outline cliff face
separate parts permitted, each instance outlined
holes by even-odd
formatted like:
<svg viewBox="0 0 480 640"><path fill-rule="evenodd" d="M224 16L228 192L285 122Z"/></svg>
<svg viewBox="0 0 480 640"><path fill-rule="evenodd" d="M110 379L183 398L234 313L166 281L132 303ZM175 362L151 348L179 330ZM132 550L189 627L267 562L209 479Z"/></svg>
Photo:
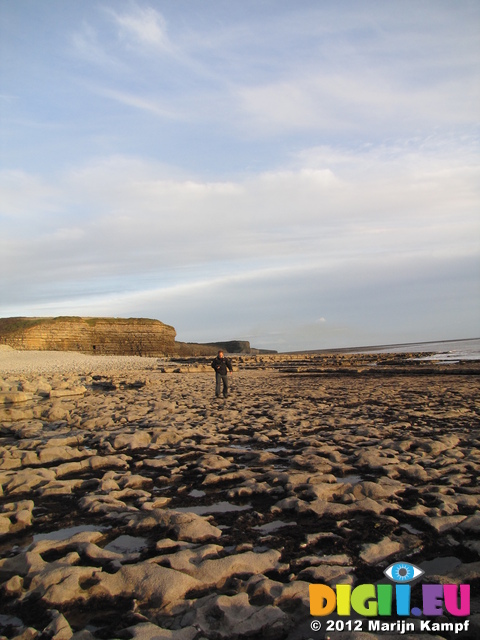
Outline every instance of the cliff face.
<svg viewBox="0 0 480 640"><path fill-rule="evenodd" d="M177 342L177 351L178 355L187 357L189 356L216 355L220 349L226 354L241 354L245 355L264 354L274 354L278 352L272 350L258 349L251 346L249 341L235 340L230 341L203 343L185 343Z"/></svg>
<svg viewBox="0 0 480 640"><path fill-rule="evenodd" d="M175 339L176 333L173 327L156 320L144 319L60 317L56 318L10 318L0 319L0 342L20 350L47 350L76 351L91 354L156 356L173 355L177 353Z"/></svg>

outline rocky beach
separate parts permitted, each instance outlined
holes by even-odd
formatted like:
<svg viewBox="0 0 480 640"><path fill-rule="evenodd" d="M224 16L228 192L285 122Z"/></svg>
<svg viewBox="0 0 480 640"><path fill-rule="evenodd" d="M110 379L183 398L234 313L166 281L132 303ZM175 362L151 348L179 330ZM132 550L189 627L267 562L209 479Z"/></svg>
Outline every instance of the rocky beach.
<svg viewBox="0 0 480 640"><path fill-rule="evenodd" d="M261 355L234 356L233 390L228 400L214 398L214 377L208 358L160 358L133 356L89 356L78 353L20 351L0 346L0 638L74 640L114 639L163 640L283 639L458 638L464 640L480 638L480 513L478 477L480 466L480 361L446 363L421 359L429 354L396 353ZM451 631L419 631L420 620L411 615L416 633L374 632L367 627L312 631L309 584L352 585L385 581L384 570L396 561L412 563L424 571L424 583L471 584L470 627L459 635ZM441 622L456 620L446 612Z"/></svg>

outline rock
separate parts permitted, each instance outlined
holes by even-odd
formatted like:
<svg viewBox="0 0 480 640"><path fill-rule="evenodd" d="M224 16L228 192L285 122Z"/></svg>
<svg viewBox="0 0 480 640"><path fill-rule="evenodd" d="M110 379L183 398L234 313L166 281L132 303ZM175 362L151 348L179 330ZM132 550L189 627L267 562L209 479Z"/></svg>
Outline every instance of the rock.
<svg viewBox="0 0 480 640"><path fill-rule="evenodd" d="M16 391L18 392L0 393L0 405L7 405L25 402L33 399L33 393L31 393Z"/></svg>
<svg viewBox="0 0 480 640"><path fill-rule="evenodd" d="M38 552L26 551L9 558L1 559L0 562L0 581L7 580L15 576L28 577L35 575L44 569L47 565Z"/></svg>
<svg viewBox="0 0 480 640"><path fill-rule="evenodd" d="M66 407L59 401L54 401L51 407L42 412L42 416L51 422L64 421L70 421L70 413Z"/></svg>
<svg viewBox="0 0 480 640"><path fill-rule="evenodd" d="M91 596L105 596L111 598L115 598L119 596L134 598L141 604L147 604L165 607L174 605L183 599L188 592L202 585L194 578L178 571L146 562L124 566L115 574L100 573L98 584L92 587Z"/></svg>
<svg viewBox="0 0 480 640"><path fill-rule="evenodd" d="M233 463L222 456L215 454L209 454L200 457L197 463L198 467L204 472L215 470L222 470L229 467Z"/></svg>
<svg viewBox="0 0 480 640"><path fill-rule="evenodd" d="M138 510L134 507L129 506L124 502L109 495L92 494L84 497L79 502L79 508L84 510L89 513L96 514L109 514L113 512L121 512L134 511Z"/></svg>
<svg viewBox="0 0 480 640"><path fill-rule="evenodd" d="M195 627L191 626L176 630L163 629L149 622L144 622L126 629L132 639L133 640L194 640L198 635L198 631Z"/></svg>
<svg viewBox="0 0 480 640"><path fill-rule="evenodd" d="M54 617L52 621L43 631L43 635L44 635L52 640L69 640L73 637L73 632L69 624L66 619L62 614L55 610L52 611Z"/></svg>
<svg viewBox="0 0 480 640"><path fill-rule="evenodd" d="M138 430L130 434L122 434L117 436L114 440L113 445L114 449L127 449L131 451L138 449L147 448L151 442L151 435L146 431L142 431Z"/></svg>
<svg viewBox="0 0 480 640"><path fill-rule="evenodd" d="M265 640L281 637L289 624L289 617L278 608L271 606L257 607L250 605L247 593L241 593L233 596L217 595L208 596L199 600L195 606L194 611L184 617L184 620L198 628L204 634L212 638L234 640L238 638L261 634Z"/></svg>
<svg viewBox="0 0 480 640"><path fill-rule="evenodd" d="M319 582L329 584L353 584L354 576L350 575L354 571L354 567L347 567L340 565L326 565L310 567L301 571L298 575L298 580L316 583Z"/></svg>
<svg viewBox="0 0 480 640"><path fill-rule="evenodd" d="M2 589L7 597L17 597L21 596L23 590L23 586L24 582L22 577L16 575L12 577L2 585Z"/></svg>
<svg viewBox="0 0 480 640"><path fill-rule="evenodd" d="M84 531L75 534L63 540L48 539L44 539L34 542L28 547L27 551L38 554L42 554L51 550L54 549L58 552L64 551L68 549L78 551L82 549L84 544L93 544L99 541L104 537L104 533L97 531Z"/></svg>
<svg viewBox="0 0 480 640"><path fill-rule="evenodd" d="M169 567L178 571L194 576L198 571L198 565L204 560L208 558L217 557L220 552L223 551L223 547L219 545L210 544L194 549L184 549L172 554L168 554L160 559L163 563L168 562Z"/></svg>
<svg viewBox="0 0 480 640"><path fill-rule="evenodd" d="M166 528L168 534L172 534L179 540L194 542L202 542L212 538L220 538L222 534L221 529L210 524L206 518L192 513L182 513L170 510L164 510L154 509L140 515L135 519L129 521L128 525L136 531L140 531L160 525Z"/></svg>
<svg viewBox="0 0 480 640"><path fill-rule="evenodd" d="M444 533L449 530L455 528L466 520L467 516L457 515L452 515L450 516L430 517L426 516L423 518L426 523L434 529L438 533Z"/></svg>
<svg viewBox="0 0 480 640"><path fill-rule="evenodd" d="M97 568L89 567L70 566L74 562L78 562L79 558L78 554L75 553L62 559L62 561L49 563L45 568L33 576L29 589L29 596L40 597L48 606L63 606L69 603L77 601L85 601L89 598L88 590L82 589L82 584L89 583L101 570Z"/></svg>
<svg viewBox="0 0 480 640"><path fill-rule="evenodd" d="M33 640L39 636L39 632L35 629L31 627L27 627L20 635L15 636L12 640Z"/></svg>
<svg viewBox="0 0 480 640"><path fill-rule="evenodd" d="M224 584L227 579L235 575L247 575L264 573L278 568L281 553L272 549L263 553L248 552L217 559L207 559L201 562L198 567L192 574L199 582L203 587L212 586L220 586Z"/></svg>
<svg viewBox="0 0 480 640"><path fill-rule="evenodd" d="M69 396L82 395L86 393L87 391L86 387L82 386L75 387L60 389L52 389L49 393L50 398L60 398Z"/></svg>
<svg viewBox="0 0 480 640"><path fill-rule="evenodd" d="M379 543L368 543L363 545L360 554L361 559L369 565L376 564L393 555L400 552L403 548L401 543L397 540L388 538L383 538Z"/></svg>
<svg viewBox="0 0 480 640"><path fill-rule="evenodd" d="M253 576L247 581L247 591L252 604L271 604L275 606L287 605L290 612L292 609L292 605L296 604L297 608L301 608L308 612L310 607L309 582L295 580L286 584L272 580L261 574Z"/></svg>
<svg viewBox="0 0 480 640"><path fill-rule="evenodd" d="M48 469L23 469L15 472L15 473L7 483L3 485L4 492L11 495L28 493L55 479L56 475L54 470Z"/></svg>
<svg viewBox="0 0 480 640"><path fill-rule="evenodd" d="M84 450L82 451L77 448L75 448L68 446L47 446L39 451L38 457L41 464L57 463L74 459L79 459L91 456L92 453Z"/></svg>
<svg viewBox="0 0 480 640"><path fill-rule="evenodd" d="M459 528L464 531L475 533L480 533L480 512L478 512L466 518L459 524Z"/></svg>

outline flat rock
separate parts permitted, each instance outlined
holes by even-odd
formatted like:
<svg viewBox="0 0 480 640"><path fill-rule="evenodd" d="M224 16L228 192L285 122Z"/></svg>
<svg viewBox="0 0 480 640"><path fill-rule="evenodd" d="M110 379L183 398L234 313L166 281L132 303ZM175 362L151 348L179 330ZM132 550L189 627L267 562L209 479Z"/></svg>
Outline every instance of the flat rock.
<svg viewBox="0 0 480 640"><path fill-rule="evenodd" d="M198 631L196 627L191 626L176 630L165 629L149 622L141 623L126 629L132 639L133 640L194 640L198 635Z"/></svg>
<svg viewBox="0 0 480 640"><path fill-rule="evenodd" d="M221 529L209 523L206 518L190 512L184 513L168 510L152 509L154 510L139 514L137 518L129 521L127 525L137 531L142 531L159 525L165 527L167 534L173 534L177 539L192 542L202 542L213 538L217 539L221 537L222 533Z"/></svg>
<svg viewBox="0 0 480 640"><path fill-rule="evenodd" d="M233 596L219 595L212 595L198 601L193 612L185 617L190 623L199 628L201 632L217 639L224 639L233 640L237 638L261 634L266 640L278 637L289 626L289 618L281 609L269 605L262 607L251 606L247 593L240 593Z"/></svg>
<svg viewBox="0 0 480 640"><path fill-rule="evenodd" d="M155 605L164 607L173 605L182 600L190 590L197 589L202 585L195 578L178 571L146 562L124 566L116 574L100 573L98 584L91 588L91 595L113 598L120 596L134 598L140 603Z"/></svg>
<svg viewBox="0 0 480 640"><path fill-rule="evenodd" d="M388 538L384 538L379 543L368 543L362 546L362 549L360 553L360 558L368 564L375 564L395 554L400 552L403 548L402 544L397 540Z"/></svg>
<svg viewBox="0 0 480 640"><path fill-rule="evenodd" d="M33 399L33 393L17 391L13 392L14 391L5 393L0 391L0 405L6 405L25 402Z"/></svg>

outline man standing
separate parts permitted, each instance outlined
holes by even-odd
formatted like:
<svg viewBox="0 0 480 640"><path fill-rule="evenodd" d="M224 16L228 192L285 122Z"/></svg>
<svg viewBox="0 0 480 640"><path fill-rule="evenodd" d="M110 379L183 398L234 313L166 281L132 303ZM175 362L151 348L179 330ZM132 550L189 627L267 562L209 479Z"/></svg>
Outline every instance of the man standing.
<svg viewBox="0 0 480 640"><path fill-rule="evenodd" d="M224 353L220 350L216 358L212 361L211 365L216 373L216 384L215 393L216 397L220 397L221 387L221 383L223 383L223 395L225 399L228 395L228 391L229 387L228 382L228 369L231 375L233 372L232 364L230 359L224 357Z"/></svg>

